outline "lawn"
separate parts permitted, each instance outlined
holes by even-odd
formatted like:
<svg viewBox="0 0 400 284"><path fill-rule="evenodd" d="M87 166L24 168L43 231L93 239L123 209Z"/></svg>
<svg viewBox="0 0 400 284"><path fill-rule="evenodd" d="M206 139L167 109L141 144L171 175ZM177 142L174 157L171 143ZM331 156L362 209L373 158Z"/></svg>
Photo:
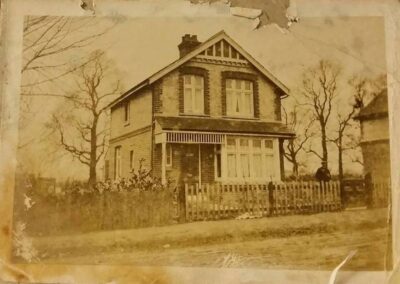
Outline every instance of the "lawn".
<svg viewBox="0 0 400 284"><path fill-rule="evenodd" d="M40 253L41 261L49 263L78 263L87 264L100 263L173 266L253 267L262 268L310 269L331 270L341 262L351 250L357 250L357 254L343 269L356 270L385 270L385 256L390 246L387 219L387 209L336 212L302 216L288 216L243 220L230 220L197 222L161 227L90 233L80 235L36 238L32 241Z"/></svg>

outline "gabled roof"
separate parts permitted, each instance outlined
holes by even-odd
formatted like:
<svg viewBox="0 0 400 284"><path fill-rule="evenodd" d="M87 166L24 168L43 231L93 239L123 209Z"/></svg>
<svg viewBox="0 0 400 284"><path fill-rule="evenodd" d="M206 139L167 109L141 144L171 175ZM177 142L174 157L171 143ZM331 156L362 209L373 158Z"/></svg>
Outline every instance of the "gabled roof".
<svg viewBox="0 0 400 284"><path fill-rule="evenodd" d="M254 134L275 135L285 137L293 137L296 135L283 124L278 122L269 122L245 120L229 119L217 118L191 117L187 116L183 117L161 116L157 116L156 119L157 122L163 130L188 131L220 132L227 133L243 133Z"/></svg>
<svg viewBox="0 0 400 284"><path fill-rule="evenodd" d="M372 100L369 104L362 108L358 114L355 118L355 119L362 120L366 120L378 118L388 116L388 101L387 90L384 90Z"/></svg>
<svg viewBox="0 0 400 284"><path fill-rule="evenodd" d="M284 94L289 95L289 89L269 71L264 67L257 61L247 52L238 44L222 30L201 44L196 48L194 50L163 68L132 88L110 103L109 108L117 104L126 98L140 90L145 87L150 85L156 81L190 60L213 45L222 40L226 41L233 47L247 60L265 76L271 80Z"/></svg>

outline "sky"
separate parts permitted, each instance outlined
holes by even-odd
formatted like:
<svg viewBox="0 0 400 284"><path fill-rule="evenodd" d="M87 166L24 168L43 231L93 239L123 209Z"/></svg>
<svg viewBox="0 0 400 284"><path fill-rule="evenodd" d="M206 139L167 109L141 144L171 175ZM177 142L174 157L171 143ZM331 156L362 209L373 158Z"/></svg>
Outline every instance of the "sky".
<svg viewBox="0 0 400 284"><path fill-rule="evenodd" d="M303 72L322 59L331 59L343 67L343 78L348 78L354 74L362 74L373 76L384 73L386 69L384 23L382 18L375 17L317 18L303 18L287 30L272 24L253 30L252 21L244 18L226 15L216 18L195 17L175 18L117 18L98 18L97 30L112 23L116 25L110 31L83 50L77 50L75 54L67 56L79 56L96 49L105 50L107 56L114 64L122 83L122 90L128 89L178 58L178 46L184 34L197 34L199 41L204 41L222 29L271 72L291 90L291 96L288 101L295 98L301 85ZM72 161L67 153L57 160L51 162L51 166L32 167L41 172L41 176L57 176L63 178L68 176L82 178L86 175L86 169L76 161ZM40 113L32 119L30 131L40 131L54 109L59 108L59 99L37 98L33 106L40 106ZM34 142L23 156L29 156L31 161L39 161L48 147L40 141L40 145ZM50 88L65 87L69 84L64 81ZM341 91L344 98L350 90L345 86ZM354 165L348 165L348 169L361 170ZM287 169L291 165L287 162Z"/></svg>

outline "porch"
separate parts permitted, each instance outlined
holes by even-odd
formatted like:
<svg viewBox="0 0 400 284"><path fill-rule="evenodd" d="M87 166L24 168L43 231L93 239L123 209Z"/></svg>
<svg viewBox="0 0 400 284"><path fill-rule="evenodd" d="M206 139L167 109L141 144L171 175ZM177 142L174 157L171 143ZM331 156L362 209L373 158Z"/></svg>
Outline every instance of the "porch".
<svg viewBox="0 0 400 284"><path fill-rule="evenodd" d="M156 135L155 146L155 157L161 157L160 170L162 182L165 183L169 180L177 184L197 184L201 188L204 184L221 183L242 184L246 183L259 184L264 184L269 181L278 182L283 178L282 138L270 135L226 133L205 133L182 131L165 131Z"/></svg>
<svg viewBox="0 0 400 284"><path fill-rule="evenodd" d="M219 182L224 183L265 183L271 181L277 182L283 178L283 140L294 138L294 133L289 130L280 122L268 122L257 120L182 116L178 117L162 116L155 117L153 164L153 174L160 176L164 184L168 179L173 180L176 184L189 183L197 183L201 187L203 183Z"/></svg>

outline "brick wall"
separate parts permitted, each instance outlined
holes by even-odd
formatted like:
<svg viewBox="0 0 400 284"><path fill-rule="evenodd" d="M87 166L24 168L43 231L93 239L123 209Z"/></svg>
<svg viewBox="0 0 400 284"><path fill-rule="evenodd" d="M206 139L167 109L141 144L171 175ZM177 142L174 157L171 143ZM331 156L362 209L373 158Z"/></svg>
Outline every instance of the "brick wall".
<svg viewBox="0 0 400 284"><path fill-rule="evenodd" d="M253 67L242 67L205 63L193 61L190 61L185 64L183 68L188 67L195 67L202 68L208 71L209 86L209 94L210 116L217 117L223 116L223 111L221 90L223 81L222 80L222 72L241 72L251 74L257 76L258 90L259 95L258 99L260 120L267 121L275 121L280 119L280 100L277 100L277 93L273 84L273 83L264 77ZM179 109L179 83L180 73L178 69L170 73L163 78L163 88L161 97L162 105L162 113L166 115L179 115L183 111Z"/></svg>
<svg viewBox="0 0 400 284"><path fill-rule="evenodd" d="M172 144L172 165L166 167L166 173L168 178L176 185L184 183L196 183L199 181L198 170L198 145L192 144ZM201 149L202 183L210 183L214 181L214 145L205 145L201 145ZM156 144L154 149L153 168L154 176L161 177L161 144Z"/></svg>

